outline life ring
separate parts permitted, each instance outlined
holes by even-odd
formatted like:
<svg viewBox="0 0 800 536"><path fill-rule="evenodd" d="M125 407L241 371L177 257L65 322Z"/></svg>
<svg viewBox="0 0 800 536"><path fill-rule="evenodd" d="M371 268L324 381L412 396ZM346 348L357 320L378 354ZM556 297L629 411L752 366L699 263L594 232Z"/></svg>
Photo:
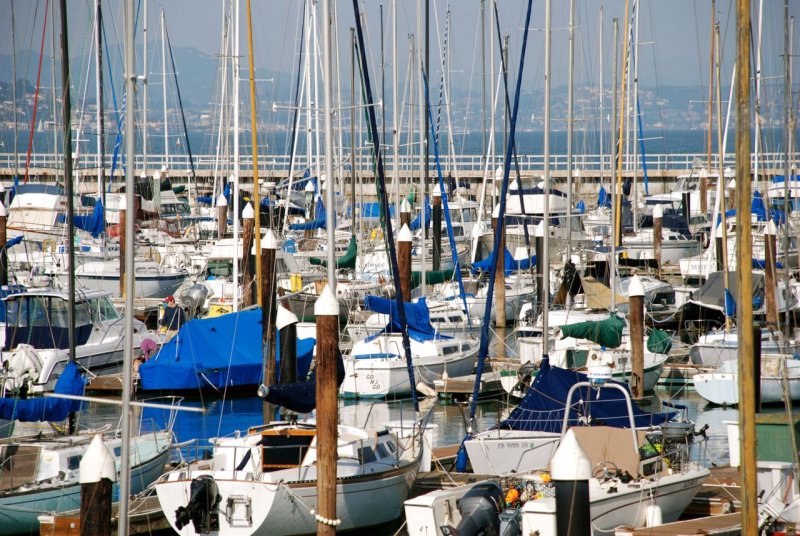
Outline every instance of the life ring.
<svg viewBox="0 0 800 536"><path fill-rule="evenodd" d="M42 251L45 252L50 252L55 253L56 249L56 243L54 239L46 239L42 241Z"/></svg>

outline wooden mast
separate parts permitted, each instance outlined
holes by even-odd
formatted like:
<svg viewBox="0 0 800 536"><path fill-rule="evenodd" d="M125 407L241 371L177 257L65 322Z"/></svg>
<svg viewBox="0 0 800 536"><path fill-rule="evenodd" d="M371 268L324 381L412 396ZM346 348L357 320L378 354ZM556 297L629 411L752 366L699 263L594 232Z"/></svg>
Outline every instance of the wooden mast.
<svg viewBox="0 0 800 536"><path fill-rule="evenodd" d="M249 55L249 71L251 135L253 166L253 195L252 200L254 211L254 239L256 255L255 260L256 266L255 271L257 304L263 307L262 298L263 282L261 260L261 238L260 215L261 210L259 178L258 157L256 94L254 66L254 57L251 1L247 0L248 51Z"/></svg>
<svg viewBox="0 0 800 536"><path fill-rule="evenodd" d="M738 291L737 302L739 389L739 422L741 442L742 523L742 534L758 534L758 497L756 457L756 449L747 443L756 437L755 422L755 364L752 358L754 346L751 327L753 315L751 271L744 268L751 264L752 236L750 223L751 207L751 176L750 157L751 131L750 103L751 47L750 43L751 31L750 0L737 0L737 60L738 74L736 78L736 194L737 226L737 273Z"/></svg>

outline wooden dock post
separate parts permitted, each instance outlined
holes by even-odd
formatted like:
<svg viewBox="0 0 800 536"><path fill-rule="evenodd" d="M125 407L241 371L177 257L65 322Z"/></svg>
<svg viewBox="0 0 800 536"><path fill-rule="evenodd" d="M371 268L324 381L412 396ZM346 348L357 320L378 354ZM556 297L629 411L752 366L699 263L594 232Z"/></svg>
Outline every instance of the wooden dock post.
<svg viewBox="0 0 800 536"><path fill-rule="evenodd" d="M411 220L411 216L412 208L408 200L404 198L400 206L400 225L408 225L410 228Z"/></svg>
<svg viewBox="0 0 800 536"><path fill-rule="evenodd" d="M248 202L242 212L243 231L242 232L242 287L243 291L242 296L242 308L247 307L253 304L253 292L251 262L252 257L251 252L253 240L254 224L254 217L255 213L251 203ZM238 285L238 282L233 283Z"/></svg>
<svg viewBox="0 0 800 536"><path fill-rule="evenodd" d="M228 204L227 199L224 194L220 194L217 199L217 228L218 239L222 239L227 231L227 222Z"/></svg>
<svg viewBox="0 0 800 536"><path fill-rule="evenodd" d="M629 312L631 351L631 355L632 363L630 385L633 398L639 398L644 397L644 331L643 327L644 323L644 289L638 276L634 275L630 282L628 289L628 295L630 303Z"/></svg>
<svg viewBox="0 0 800 536"><path fill-rule="evenodd" d="M766 305L766 320L768 329L778 328L778 311L777 302L778 296L777 291L776 268L776 243L777 229L775 223L770 219L767 223L764 230L765 258L765 283Z"/></svg>
<svg viewBox="0 0 800 536"><path fill-rule="evenodd" d="M403 300L405 302L411 302L411 291L412 253L412 241L413 237L408 225L403 224L397 238L398 246L398 269L400 276L400 284Z"/></svg>
<svg viewBox="0 0 800 536"><path fill-rule="evenodd" d="M272 229L267 229L262 242L261 258L263 283L261 287L262 294L262 340L264 351L264 371L263 382L268 386L275 384L276 379L275 371L276 367L275 350L275 335L273 327L276 323L277 312L276 283L276 274L275 270L278 241L276 236ZM264 422L271 422L275 416L275 408L271 403L265 402L263 409Z"/></svg>
<svg viewBox="0 0 800 536"><path fill-rule="evenodd" d="M505 228L504 223L499 217L499 204L494 209L492 216L492 228L495 233L499 225L500 227L500 241L494 248L497 259L496 267L494 275L495 280L494 285L494 301L496 318L495 323L497 331L497 342L495 350L496 357L501 359L505 357L505 328L507 323L505 301L506 303L505 288Z"/></svg>
<svg viewBox="0 0 800 536"><path fill-rule="evenodd" d="M654 249L653 253L659 275L660 275L662 266L662 246L663 214L663 210L660 205L656 205L653 209L652 218L653 216L653 241Z"/></svg>
<svg viewBox="0 0 800 536"><path fill-rule="evenodd" d="M438 183L432 188L432 214L433 236L433 260L432 269L436 271L440 270L441 263L442 243L442 192Z"/></svg>
<svg viewBox="0 0 800 536"><path fill-rule="evenodd" d="M339 302L331 288L327 283L314 306L317 326L316 385L317 409L317 506L316 510L317 534L321 536L334 536L338 522L336 508L336 481L338 440L337 435L338 389L337 374Z"/></svg>
<svg viewBox="0 0 800 536"><path fill-rule="evenodd" d="M125 233L127 212L126 195L121 195L119 203L119 220L117 228L118 229L119 249L119 271L120 275L119 282L119 288L121 297L125 298L125 279L126 275L125 270L125 255L127 247Z"/></svg>
<svg viewBox="0 0 800 536"><path fill-rule="evenodd" d="M102 441L101 435L97 434L82 458L79 467L79 479L81 487L80 528L80 536L109 536L111 532L112 502L112 484L116 479L116 470L114 458Z"/></svg>

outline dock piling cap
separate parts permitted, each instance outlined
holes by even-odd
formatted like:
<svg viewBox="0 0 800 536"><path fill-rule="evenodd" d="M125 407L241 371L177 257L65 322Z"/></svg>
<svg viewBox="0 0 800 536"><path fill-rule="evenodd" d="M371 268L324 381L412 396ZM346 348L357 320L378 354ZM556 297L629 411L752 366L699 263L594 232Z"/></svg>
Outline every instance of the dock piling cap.
<svg viewBox="0 0 800 536"><path fill-rule="evenodd" d="M766 235L777 236L778 233L777 228L773 220L771 218L767 223L764 230L764 234Z"/></svg>
<svg viewBox="0 0 800 536"><path fill-rule="evenodd" d="M660 205L656 205L653 209L652 216L654 220L663 218L663 209Z"/></svg>
<svg viewBox="0 0 800 536"><path fill-rule="evenodd" d="M412 208L410 203L409 202L406 198L404 198L400 206L400 212L405 214L409 214L412 212Z"/></svg>
<svg viewBox="0 0 800 536"><path fill-rule="evenodd" d="M1 202L0 203L0 217L1 217L5 218L7 215L7 213L5 205Z"/></svg>
<svg viewBox="0 0 800 536"><path fill-rule="evenodd" d="M79 480L80 484L100 482L103 478L107 478L113 482L117 480L115 461L114 457L105 445L100 434L96 434L81 460L79 470Z"/></svg>
<svg viewBox="0 0 800 536"><path fill-rule="evenodd" d="M220 207L227 207L228 205L227 198L222 194L220 194L217 199L217 206Z"/></svg>
<svg viewBox="0 0 800 536"><path fill-rule="evenodd" d="M246 220L250 219L254 219L254 215L255 213L252 205L249 201L244 208L242 212L242 218Z"/></svg>
<svg viewBox="0 0 800 536"><path fill-rule="evenodd" d="M638 275L634 275L631 279L628 288L628 297L643 297L645 294L644 288Z"/></svg>
<svg viewBox="0 0 800 536"><path fill-rule="evenodd" d="M398 239L397 237L398 242L412 242L413 236L407 224L404 224L398 234Z"/></svg>
<svg viewBox="0 0 800 536"><path fill-rule="evenodd" d="M262 249L277 250L278 242L277 238L275 234L272 229L268 229L262 238Z"/></svg>
<svg viewBox="0 0 800 536"><path fill-rule="evenodd" d="M276 327L279 331L288 326L299 322L298 317L291 311L282 306L278 306L276 314Z"/></svg>
<svg viewBox="0 0 800 536"><path fill-rule="evenodd" d="M535 237L545 237L544 220L541 220L537 225L535 229Z"/></svg>
<svg viewBox="0 0 800 536"><path fill-rule="evenodd" d="M314 312L315 316L339 316L339 303L333 291L327 283L321 293L314 306Z"/></svg>
<svg viewBox="0 0 800 536"><path fill-rule="evenodd" d="M553 480L564 481L589 481L592 471L590 459L580 445L572 429L569 429L561 440L559 445L551 459L551 476Z"/></svg>

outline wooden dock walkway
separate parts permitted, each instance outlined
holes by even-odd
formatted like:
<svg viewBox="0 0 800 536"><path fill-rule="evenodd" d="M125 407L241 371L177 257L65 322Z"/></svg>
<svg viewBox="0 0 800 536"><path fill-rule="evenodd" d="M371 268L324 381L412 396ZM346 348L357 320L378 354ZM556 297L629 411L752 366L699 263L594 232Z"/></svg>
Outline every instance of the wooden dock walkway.
<svg viewBox="0 0 800 536"><path fill-rule="evenodd" d="M659 526L635 529L623 528L615 530L615 536L668 536L713 535L719 536L736 535L741 534L741 514L737 513L701 518L664 524Z"/></svg>

